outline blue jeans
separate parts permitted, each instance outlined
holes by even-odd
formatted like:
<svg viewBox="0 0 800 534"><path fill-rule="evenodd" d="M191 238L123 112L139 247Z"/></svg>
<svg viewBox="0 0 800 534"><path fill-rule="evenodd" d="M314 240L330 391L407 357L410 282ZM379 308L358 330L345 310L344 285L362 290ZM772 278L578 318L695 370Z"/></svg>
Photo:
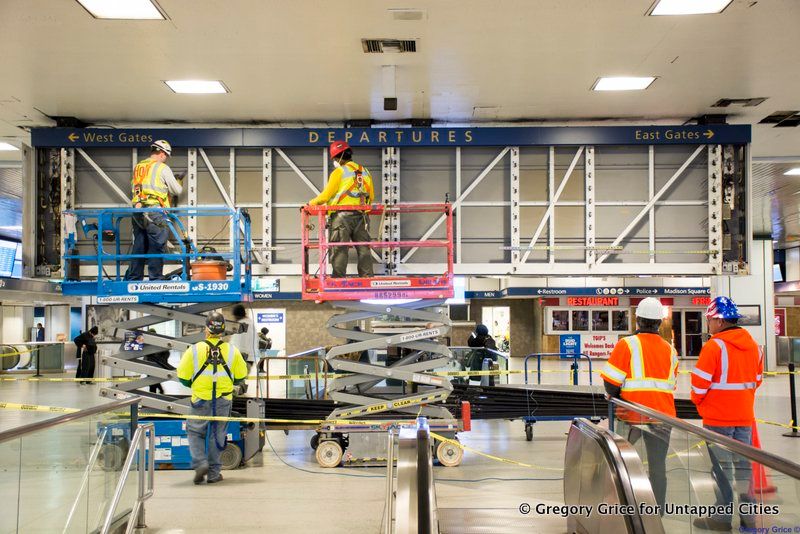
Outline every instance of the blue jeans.
<svg viewBox="0 0 800 534"><path fill-rule="evenodd" d="M187 431L192 462L192 470L207 465L209 469L208 479L212 480L219 477L221 468L219 443L225 446L227 435L227 422L188 419L187 424ZM208 416L214 415L224 417L229 417L231 411L232 401L224 398L216 398L216 413L212 414L212 400L199 400L191 404L191 415ZM205 440L208 433L209 439ZM211 432L208 432L210 426Z"/></svg>
<svg viewBox="0 0 800 534"><path fill-rule="evenodd" d="M747 459L720 447L710 444L708 448L712 464L712 474L717 484L716 492L716 505L727 505L734 502L734 487L743 502L753 501L749 494L749 489L752 471L751 462ZM724 427L704 425L705 428L712 431L748 445L752 445L752 426L728 426ZM727 515L714 517L724 522L731 522L732 517Z"/></svg>
<svg viewBox="0 0 800 534"><path fill-rule="evenodd" d="M163 258L155 255L165 254L169 231L165 217L160 213L152 213L133 215L132 221L133 239L132 254L149 254L154 256L146 258L147 263L149 280L163 280ZM125 276L125 280L143 280L144 272L145 258L136 258L131 260L130 265Z"/></svg>

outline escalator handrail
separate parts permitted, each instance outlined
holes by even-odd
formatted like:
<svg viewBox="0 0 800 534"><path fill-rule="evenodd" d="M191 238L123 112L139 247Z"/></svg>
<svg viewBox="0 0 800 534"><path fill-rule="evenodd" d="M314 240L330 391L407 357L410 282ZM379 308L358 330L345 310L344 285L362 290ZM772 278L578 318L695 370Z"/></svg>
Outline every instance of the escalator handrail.
<svg viewBox="0 0 800 534"><path fill-rule="evenodd" d="M652 490L643 496L637 488L635 480L649 488L650 484L646 472L639 456L634 447L625 439L595 424L584 418L576 418L573 423L584 435L588 435L600 444L602 450L613 468L612 472L620 495L621 505L633 505L637 513L631 514L626 514L626 520L634 533L652 533L658 531L663 532L663 526L659 517L639 514L639 504L644 503L656 505Z"/></svg>
<svg viewBox="0 0 800 534"><path fill-rule="evenodd" d="M677 418L672 417L638 404L631 403L615 398L610 401L620 407L638 414L703 438L705 441L713 443L750 460L796 479L800 479L800 464L790 461L769 452L751 446Z"/></svg>

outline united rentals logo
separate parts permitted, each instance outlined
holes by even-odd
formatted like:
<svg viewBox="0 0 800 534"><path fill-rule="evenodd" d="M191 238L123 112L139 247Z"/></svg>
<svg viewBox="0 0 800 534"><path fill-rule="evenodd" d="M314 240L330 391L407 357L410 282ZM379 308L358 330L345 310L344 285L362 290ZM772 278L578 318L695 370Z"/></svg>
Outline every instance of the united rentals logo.
<svg viewBox="0 0 800 534"><path fill-rule="evenodd" d="M146 283L128 283L128 292L133 293L144 293L148 292L157 293L175 292L177 293L189 291L189 282L148 282Z"/></svg>
<svg viewBox="0 0 800 534"><path fill-rule="evenodd" d="M410 280L371 280L371 287L377 288L388 287L408 287L412 284Z"/></svg>

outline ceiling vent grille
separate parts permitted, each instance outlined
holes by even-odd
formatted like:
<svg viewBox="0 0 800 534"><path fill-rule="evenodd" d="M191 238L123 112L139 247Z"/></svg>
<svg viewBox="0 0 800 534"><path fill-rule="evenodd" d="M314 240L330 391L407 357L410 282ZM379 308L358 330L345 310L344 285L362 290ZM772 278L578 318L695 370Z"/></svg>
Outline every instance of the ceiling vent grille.
<svg viewBox="0 0 800 534"><path fill-rule="evenodd" d="M760 124L772 124L776 127L797 127L800 123L800 111L795 110L791 111L778 111L766 117L760 121Z"/></svg>
<svg viewBox="0 0 800 534"><path fill-rule="evenodd" d="M728 107L732 105L736 105L746 107L751 107L758 106L768 99L765 97L758 97L754 98L723 98L714 103L711 107Z"/></svg>
<svg viewBox="0 0 800 534"><path fill-rule="evenodd" d="M362 39L362 45L364 53L415 53L417 50L417 44L415 40L381 39Z"/></svg>

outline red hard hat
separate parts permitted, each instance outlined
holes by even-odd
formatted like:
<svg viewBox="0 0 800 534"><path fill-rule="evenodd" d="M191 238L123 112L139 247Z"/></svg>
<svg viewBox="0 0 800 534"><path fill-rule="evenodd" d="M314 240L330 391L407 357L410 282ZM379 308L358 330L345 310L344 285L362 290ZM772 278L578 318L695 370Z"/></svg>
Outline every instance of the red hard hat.
<svg viewBox="0 0 800 534"><path fill-rule="evenodd" d="M330 158L334 158L346 150L351 149L347 142L338 140L331 143L329 148L329 152Z"/></svg>

